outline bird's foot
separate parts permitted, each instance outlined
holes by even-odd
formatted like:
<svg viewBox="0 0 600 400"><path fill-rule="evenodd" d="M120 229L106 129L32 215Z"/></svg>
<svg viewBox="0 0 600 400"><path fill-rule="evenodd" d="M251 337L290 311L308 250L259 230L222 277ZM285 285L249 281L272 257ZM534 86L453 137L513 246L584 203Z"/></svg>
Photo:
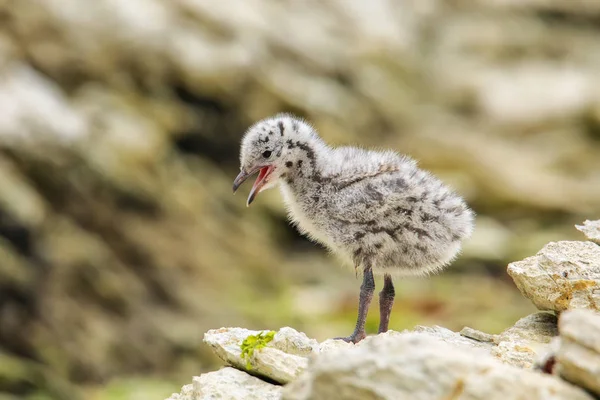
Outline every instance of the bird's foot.
<svg viewBox="0 0 600 400"><path fill-rule="evenodd" d="M364 331L362 332L355 332L351 335L347 337L337 337L333 339L336 340L342 340L348 343L353 343L355 344L359 342L365 338L367 336L366 335Z"/></svg>

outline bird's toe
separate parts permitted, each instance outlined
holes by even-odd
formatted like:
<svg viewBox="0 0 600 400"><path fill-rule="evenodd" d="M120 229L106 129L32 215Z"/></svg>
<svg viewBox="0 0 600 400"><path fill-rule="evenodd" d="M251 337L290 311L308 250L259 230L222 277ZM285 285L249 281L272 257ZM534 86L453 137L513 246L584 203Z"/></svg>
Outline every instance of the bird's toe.
<svg viewBox="0 0 600 400"><path fill-rule="evenodd" d="M365 332L357 333L356 332L351 335L346 337L337 337L333 339L336 340L342 340L348 343L353 343L355 344L359 342L365 338L366 336Z"/></svg>

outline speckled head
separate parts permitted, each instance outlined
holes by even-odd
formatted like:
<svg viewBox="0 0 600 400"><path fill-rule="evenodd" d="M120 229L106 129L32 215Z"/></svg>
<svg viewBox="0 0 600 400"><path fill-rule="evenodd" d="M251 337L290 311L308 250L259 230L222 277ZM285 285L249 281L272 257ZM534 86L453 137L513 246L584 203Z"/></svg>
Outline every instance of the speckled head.
<svg viewBox="0 0 600 400"><path fill-rule="evenodd" d="M260 121L249 128L242 139L240 157L240 172L233 184L234 193L241 184L251 176L258 172L258 176L247 199L247 205L251 204L259 192L274 187L285 173L287 165L293 162L294 152L287 144L290 139L299 140L319 140L313 128L303 120L290 114L280 114Z"/></svg>

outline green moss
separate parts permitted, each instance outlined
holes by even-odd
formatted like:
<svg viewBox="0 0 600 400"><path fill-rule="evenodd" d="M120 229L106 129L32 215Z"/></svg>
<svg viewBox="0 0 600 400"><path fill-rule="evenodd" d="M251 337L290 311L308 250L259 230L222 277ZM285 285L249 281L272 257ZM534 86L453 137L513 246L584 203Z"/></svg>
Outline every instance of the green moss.
<svg viewBox="0 0 600 400"><path fill-rule="evenodd" d="M241 350L241 357L246 360L246 367L249 371L252 367L250 363L250 360L253 355L255 350L263 348L271 341L272 341L276 332L274 331L270 331L268 332L262 332L256 335L250 335L242 342L240 346Z"/></svg>

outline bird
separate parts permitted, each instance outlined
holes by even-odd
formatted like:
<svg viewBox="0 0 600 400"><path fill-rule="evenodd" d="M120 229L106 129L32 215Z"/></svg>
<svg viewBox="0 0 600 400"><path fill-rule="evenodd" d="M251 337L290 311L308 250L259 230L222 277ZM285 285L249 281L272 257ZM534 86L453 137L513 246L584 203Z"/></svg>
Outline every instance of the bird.
<svg viewBox="0 0 600 400"><path fill-rule="evenodd" d="M281 113L258 121L249 127L242 137L240 151L240 171L233 183L233 193L251 176L258 173L245 204L250 207L259 193L278 186L287 209L289 220L301 233L347 261L362 275L356 324L352 335L335 338L356 344L366 337L365 326L368 311L375 289L374 275L383 277L383 287L379 293L380 319L378 333L387 332L395 294L393 279L414 276L427 276L441 271L459 255L462 243L473 233L475 214L461 197L439 179L419 167L413 158L390 150L381 151L349 146L334 147L327 144L308 121L289 113Z"/></svg>

